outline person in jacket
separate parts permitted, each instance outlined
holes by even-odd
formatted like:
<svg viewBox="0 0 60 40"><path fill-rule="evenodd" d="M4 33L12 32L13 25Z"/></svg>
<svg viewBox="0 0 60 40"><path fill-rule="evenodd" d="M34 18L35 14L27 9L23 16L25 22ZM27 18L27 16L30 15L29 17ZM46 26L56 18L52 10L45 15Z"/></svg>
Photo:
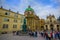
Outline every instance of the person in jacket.
<svg viewBox="0 0 60 40"><path fill-rule="evenodd" d="M58 39L60 40L60 31L58 31Z"/></svg>

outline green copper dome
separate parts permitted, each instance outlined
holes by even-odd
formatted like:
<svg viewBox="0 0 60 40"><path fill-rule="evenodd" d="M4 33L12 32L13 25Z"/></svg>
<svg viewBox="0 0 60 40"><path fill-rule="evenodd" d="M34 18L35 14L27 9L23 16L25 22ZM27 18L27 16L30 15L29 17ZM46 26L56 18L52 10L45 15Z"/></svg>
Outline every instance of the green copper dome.
<svg viewBox="0 0 60 40"><path fill-rule="evenodd" d="M28 8L24 11L34 11L29 5Z"/></svg>

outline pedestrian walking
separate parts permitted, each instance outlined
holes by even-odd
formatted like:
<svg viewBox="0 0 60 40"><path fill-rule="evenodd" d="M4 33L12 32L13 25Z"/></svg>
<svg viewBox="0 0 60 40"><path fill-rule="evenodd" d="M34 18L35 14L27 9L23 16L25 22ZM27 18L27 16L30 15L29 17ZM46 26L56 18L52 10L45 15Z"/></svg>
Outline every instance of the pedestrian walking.
<svg viewBox="0 0 60 40"><path fill-rule="evenodd" d="M52 32L48 31L48 40L51 40L51 33Z"/></svg>
<svg viewBox="0 0 60 40"><path fill-rule="evenodd" d="M35 33L35 37L37 37L37 30Z"/></svg>
<svg viewBox="0 0 60 40"><path fill-rule="evenodd" d="M43 38L43 31L41 31L41 35Z"/></svg>
<svg viewBox="0 0 60 40"><path fill-rule="evenodd" d="M60 40L60 30L58 33L58 39Z"/></svg>
<svg viewBox="0 0 60 40"><path fill-rule="evenodd" d="M54 32L53 30L52 35L53 40L55 40L55 30Z"/></svg>
<svg viewBox="0 0 60 40"><path fill-rule="evenodd" d="M48 33L46 31L45 35L45 39L48 40Z"/></svg>

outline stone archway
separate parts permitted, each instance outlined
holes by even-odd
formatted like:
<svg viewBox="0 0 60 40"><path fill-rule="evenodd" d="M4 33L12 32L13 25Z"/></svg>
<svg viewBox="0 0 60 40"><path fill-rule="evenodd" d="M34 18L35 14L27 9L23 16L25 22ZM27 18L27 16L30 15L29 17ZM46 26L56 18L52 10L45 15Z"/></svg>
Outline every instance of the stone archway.
<svg viewBox="0 0 60 40"><path fill-rule="evenodd" d="M50 24L50 30L54 31L52 30L54 30L54 25L52 24Z"/></svg>

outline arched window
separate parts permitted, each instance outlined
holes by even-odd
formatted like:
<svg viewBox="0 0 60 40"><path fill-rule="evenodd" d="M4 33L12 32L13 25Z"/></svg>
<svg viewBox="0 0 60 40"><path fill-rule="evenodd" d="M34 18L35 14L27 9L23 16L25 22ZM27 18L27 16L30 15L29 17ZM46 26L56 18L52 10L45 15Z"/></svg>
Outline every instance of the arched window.
<svg viewBox="0 0 60 40"><path fill-rule="evenodd" d="M59 27L59 25L56 26Z"/></svg>
<svg viewBox="0 0 60 40"><path fill-rule="evenodd" d="M50 24L50 28L53 32L53 24Z"/></svg>
<svg viewBox="0 0 60 40"><path fill-rule="evenodd" d="M59 32L59 25L57 25L57 29Z"/></svg>

